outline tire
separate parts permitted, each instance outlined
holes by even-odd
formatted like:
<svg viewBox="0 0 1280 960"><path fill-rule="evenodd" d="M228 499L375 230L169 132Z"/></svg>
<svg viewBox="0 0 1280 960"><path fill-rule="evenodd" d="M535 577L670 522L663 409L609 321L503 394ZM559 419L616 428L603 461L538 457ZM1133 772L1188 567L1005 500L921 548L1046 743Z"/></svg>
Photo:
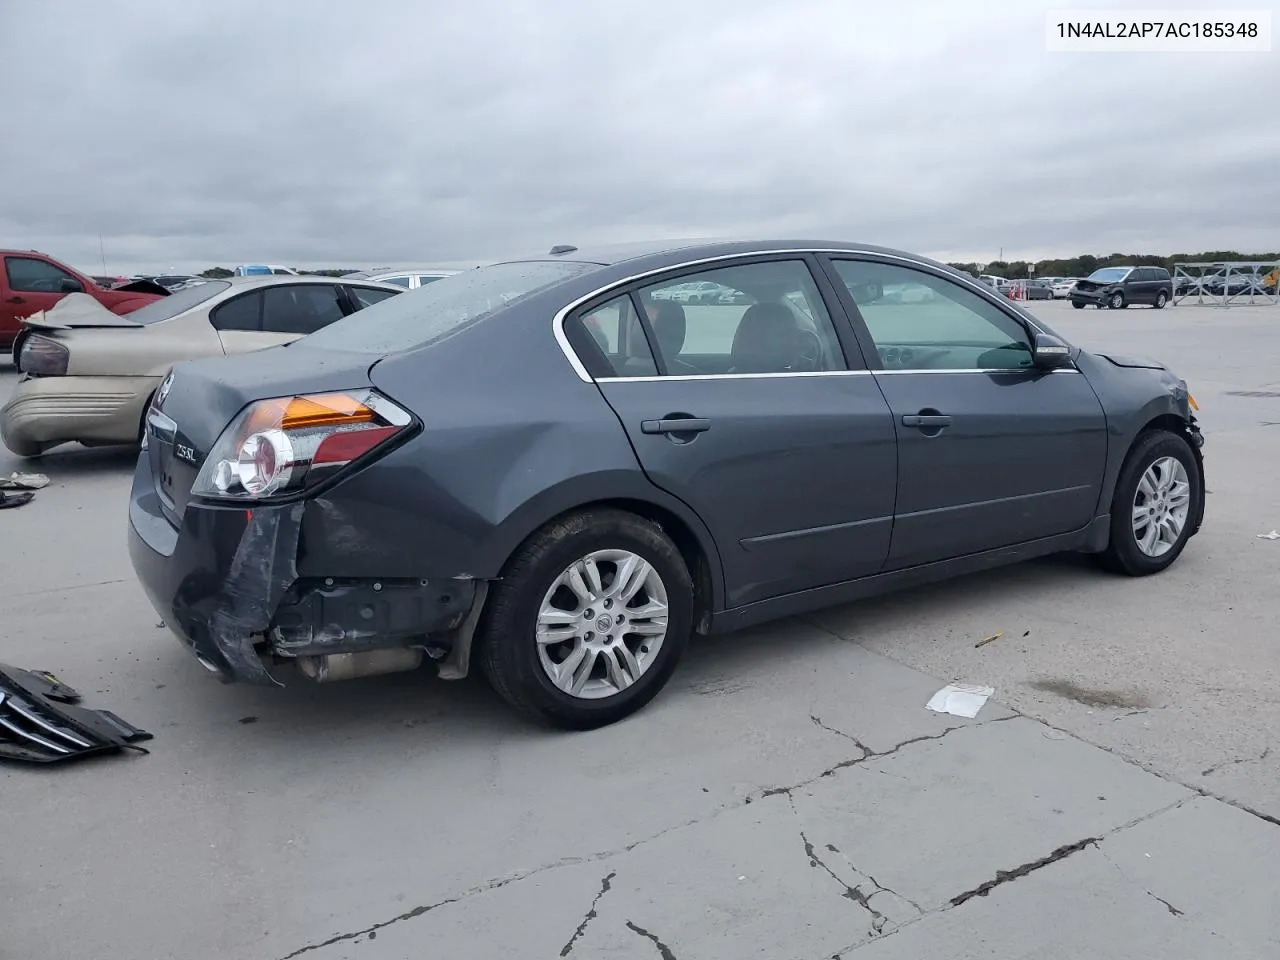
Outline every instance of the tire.
<svg viewBox="0 0 1280 960"><path fill-rule="evenodd" d="M41 456L44 451L44 445L36 443L25 443L17 441L5 441L5 446L14 454L25 459L32 459Z"/></svg>
<svg viewBox="0 0 1280 960"><path fill-rule="evenodd" d="M1155 300L1153 307L1158 310L1163 309L1168 301L1168 297L1164 291L1160 291Z"/></svg>
<svg viewBox="0 0 1280 960"><path fill-rule="evenodd" d="M692 631L694 595L691 576L679 551L658 525L617 509L587 509L549 523L526 540L507 563L501 578L494 584L482 618L478 651L482 670L500 696L521 713L542 724L566 730L588 730L614 723L644 707L666 684L677 665ZM584 617L555 625L566 631L594 629L610 616L574 597L567 586L555 586L563 574L589 556L601 553L598 580L608 582L592 604L612 609L615 616L624 606L613 607L604 598L618 570L606 553L625 552L647 562L666 595L666 631L648 662L641 660L653 642L638 634L618 632L615 622L606 634L571 635L561 644L539 644L539 613L546 599L562 611L583 612ZM543 658L557 666L590 642L593 658L586 691L577 695L557 687ZM616 652L625 648L641 674L619 693L605 672L609 665L625 662ZM647 586L638 594L647 606L652 597Z"/></svg>
<svg viewBox="0 0 1280 960"><path fill-rule="evenodd" d="M1118 292L1111 295L1107 301L1107 307L1110 309L1120 309L1126 306L1123 294Z"/></svg>
<svg viewBox="0 0 1280 960"><path fill-rule="evenodd" d="M1127 456L1119 476L1111 506L1110 543L1101 558L1104 565L1113 571L1131 576L1145 576L1161 572L1172 564L1182 552L1203 510L1204 494L1195 455L1186 439L1167 430L1154 429L1140 435ZM1181 465L1187 487L1185 515L1176 537L1159 556L1152 556L1140 546L1134 521L1139 489L1148 470L1162 461L1167 463L1174 461Z"/></svg>
<svg viewBox="0 0 1280 960"><path fill-rule="evenodd" d="M1078 309L1084 309L1086 305L1083 301L1073 300L1072 303L1073 308Z"/></svg>

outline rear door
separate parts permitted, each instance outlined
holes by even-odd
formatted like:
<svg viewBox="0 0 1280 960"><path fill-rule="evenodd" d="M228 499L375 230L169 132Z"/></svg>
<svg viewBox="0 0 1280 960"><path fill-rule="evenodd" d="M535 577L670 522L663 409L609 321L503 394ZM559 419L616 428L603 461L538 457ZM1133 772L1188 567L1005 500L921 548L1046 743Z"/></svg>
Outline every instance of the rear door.
<svg viewBox="0 0 1280 960"><path fill-rule="evenodd" d="M829 262L866 353L877 368L874 376L890 406L898 436L898 482L892 545L886 569L899 569L1080 530L1093 520L1098 505L1107 451L1107 430L1103 409L1086 378L1074 369L1046 372L1031 368L1031 334L1014 312L994 297L923 266L909 266L868 255L832 258ZM890 289L901 292L896 298L878 295Z"/></svg>
<svg viewBox="0 0 1280 960"><path fill-rule="evenodd" d="M811 263L797 256L785 259L758 259L649 282L604 304L590 305L569 319L575 347L592 358L599 388L618 416L650 481L688 504L710 528L720 551L730 607L876 573L882 568L889 548L896 474L895 433L890 413L851 336L842 344L820 289L831 289L811 272ZM681 303L675 296L700 280L742 293L740 303Z"/></svg>

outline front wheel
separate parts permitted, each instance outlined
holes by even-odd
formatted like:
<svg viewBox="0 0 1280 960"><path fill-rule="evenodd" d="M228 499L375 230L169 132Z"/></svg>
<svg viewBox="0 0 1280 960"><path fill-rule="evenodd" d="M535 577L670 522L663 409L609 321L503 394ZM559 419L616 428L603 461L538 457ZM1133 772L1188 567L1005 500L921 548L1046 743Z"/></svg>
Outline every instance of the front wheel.
<svg viewBox="0 0 1280 960"><path fill-rule="evenodd" d="M1125 301L1123 295L1117 292L1111 295L1107 303L1109 309L1122 309L1125 305Z"/></svg>
<svg viewBox="0 0 1280 960"><path fill-rule="evenodd" d="M519 711L540 722L564 729L590 729L613 723L642 708L662 689L675 669L692 629L693 585L681 553L657 525L630 513L612 509L594 509L568 515L536 531L517 551L492 589L481 628L480 664L497 692Z"/></svg>
<svg viewBox="0 0 1280 960"><path fill-rule="evenodd" d="M1186 439L1167 430L1152 430L1139 438L1130 452L1119 476L1111 507L1110 543L1102 558L1107 567L1130 576L1144 576L1160 572L1172 564L1184 549L1203 507L1203 491L1194 453Z"/></svg>
<svg viewBox="0 0 1280 960"><path fill-rule="evenodd" d="M1083 301L1073 300L1072 303L1073 308L1078 309L1084 309L1086 305Z"/></svg>

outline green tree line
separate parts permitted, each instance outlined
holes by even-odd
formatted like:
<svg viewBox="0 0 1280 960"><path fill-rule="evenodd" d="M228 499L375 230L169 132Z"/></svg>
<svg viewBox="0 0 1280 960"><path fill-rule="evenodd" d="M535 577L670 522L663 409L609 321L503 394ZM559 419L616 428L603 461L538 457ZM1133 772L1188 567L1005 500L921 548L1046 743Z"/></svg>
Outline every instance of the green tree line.
<svg viewBox="0 0 1280 960"><path fill-rule="evenodd" d="M995 261L983 265L976 263L949 263L952 267L976 276L983 274L1013 279L1021 279L1029 276L1029 268L1034 267L1034 276L1067 277L1085 278L1099 268L1122 265L1151 266L1162 266L1173 272L1175 263L1205 262L1280 262L1280 253L1242 253L1235 251L1209 251L1191 254L1179 253L1168 256L1149 254L1131 254L1113 253L1105 256L1081 255L1073 258L1044 260L1031 263L1024 261Z"/></svg>

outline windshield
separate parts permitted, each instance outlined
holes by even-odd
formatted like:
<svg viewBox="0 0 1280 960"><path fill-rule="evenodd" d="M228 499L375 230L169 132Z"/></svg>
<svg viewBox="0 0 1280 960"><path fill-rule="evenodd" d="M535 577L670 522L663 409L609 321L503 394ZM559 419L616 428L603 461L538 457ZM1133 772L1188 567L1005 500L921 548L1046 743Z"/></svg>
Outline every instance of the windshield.
<svg viewBox="0 0 1280 960"><path fill-rule="evenodd" d="M1088 277L1088 281L1096 283L1113 283L1123 281L1127 275L1131 272L1131 268L1125 267L1111 267L1097 270Z"/></svg>
<svg viewBox="0 0 1280 960"><path fill-rule="evenodd" d="M168 296L150 303L125 315L130 320L145 324L154 323L170 319L204 302L231 286L226 281L210 280L187 287L178 288Z"/></svg>
<svg viewBox="0 0 1280 960"><path fill-rule="evenodd" d="M495 264L446 277L410 292L389 298L338 321L304 338L307 345L330 350L385 354L406 351L440 339L512 302L558 282L600 268L594 263L537 261Z"/></svg>

